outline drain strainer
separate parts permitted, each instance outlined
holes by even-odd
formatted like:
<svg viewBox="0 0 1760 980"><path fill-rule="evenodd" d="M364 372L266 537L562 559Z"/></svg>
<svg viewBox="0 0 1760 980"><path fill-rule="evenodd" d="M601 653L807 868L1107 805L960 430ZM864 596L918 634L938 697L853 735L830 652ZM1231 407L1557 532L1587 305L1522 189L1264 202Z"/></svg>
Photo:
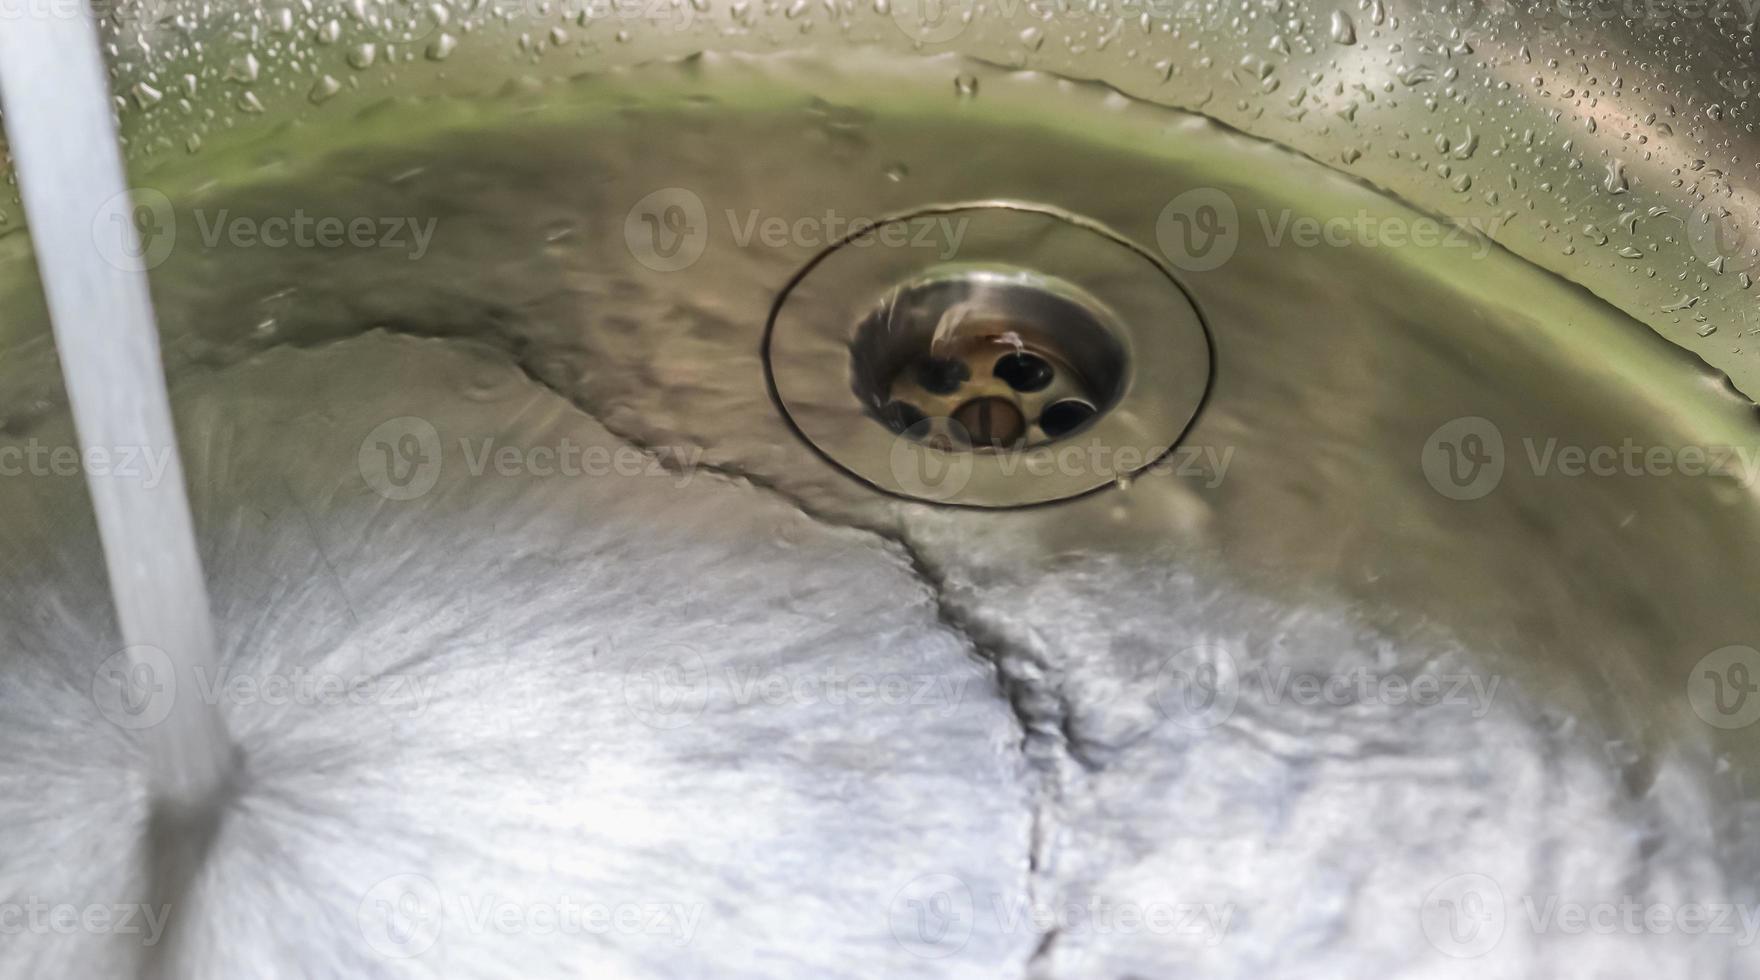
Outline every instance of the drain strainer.
<svg viewBox="0 0 1760 980"><path fill-rule="evenodd" d="M1210 345L1203 322L1183 290L1146 252L1094 223L1032 206L986 203L902 215L822 252L784 290L771 314L764 345L766 374L779 406L795 430L823 456L861 480L888 493L945 504L994 508L1023 506L1063 499L1117 482L1162 460L1202 406L1211 373ZM908 247L874 247L911 238L887 233L887 225L918 222L929 215L960 234L957 261Z"/></svg>

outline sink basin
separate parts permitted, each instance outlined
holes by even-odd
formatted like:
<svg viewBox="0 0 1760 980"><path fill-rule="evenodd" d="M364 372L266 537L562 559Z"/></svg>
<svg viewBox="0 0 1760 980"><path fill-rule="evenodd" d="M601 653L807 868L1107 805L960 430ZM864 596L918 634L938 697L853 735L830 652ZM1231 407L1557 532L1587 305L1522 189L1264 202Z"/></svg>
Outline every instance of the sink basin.
<svg viewBox="0 0 1760 980"><path fill-rule="evenodd" d="M1374 1L1348 7L823 7L188 9L107 21L146 252L158 316L224 666L200 691L174 690L125 665L24 232L0 237L6 305L0 539L6 896L21 909L0 962L6 974L487 976L1738 977L1754 973L1760 616L1760 451L1747 332L1745 102L1721 67L1679 78L1608 18L1595 45L1565 35L1570 18L1499 8L1393 11ZM242 759L239 786L211 827L165 829L149 810L135 735L177 696L216 702ZM136 911L62 931L35 904ZM186 872L167 893L162 853L181 846ZM1087 409L1067 426L1048 412L1074 399Z"/></svg>

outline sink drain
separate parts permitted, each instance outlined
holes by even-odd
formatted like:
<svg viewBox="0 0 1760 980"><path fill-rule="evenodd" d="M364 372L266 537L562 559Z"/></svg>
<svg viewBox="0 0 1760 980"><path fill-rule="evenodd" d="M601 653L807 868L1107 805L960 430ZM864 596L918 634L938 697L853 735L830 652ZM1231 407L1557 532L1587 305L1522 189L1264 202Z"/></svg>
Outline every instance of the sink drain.
<svg viewBox="0 0 1760 980"><path fill-rule="evenodd" d="M891 291L859 325L850 351L855 395L896 432L943 449L1028 449L1070 435L1119 400L1127 357L1119 331L1099 303L1067 283L1024 272L956 267L937 271Z"/></svg>
<svg viewBox="0 0 1760 980"><path fill-rule="evenodd" d="M903 215L828 249L809 264L779 296L766 332L763 357L772 393L790 424L820 455L884 492L943 504L1013 508L1063 499L1105 486L1153 464L1171 449L1199 411L1210 379L1210 348L1203 321L1179 285L1140 248L1088 221L1026 205L984 203ZM916 221L928 214L959 223L964 234L958 262L925 262L918 249L862 247L890 239L884 225Z"/></svg>

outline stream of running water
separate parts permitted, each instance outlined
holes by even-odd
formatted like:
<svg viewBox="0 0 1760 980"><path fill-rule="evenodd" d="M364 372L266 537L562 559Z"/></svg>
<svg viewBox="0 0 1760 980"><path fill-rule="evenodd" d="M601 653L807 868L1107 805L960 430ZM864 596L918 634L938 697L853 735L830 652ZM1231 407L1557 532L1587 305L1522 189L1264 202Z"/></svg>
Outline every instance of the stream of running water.
<svg viewBox="0 0 1760 980"><path fill-rule="evenodd" d="M216 707L195 696L197 672L214 666L214 634L160 358L157 330L113 118L108 84L89 10L82 5L77 16L12 17L0 33L0 92L4 97L4 121L52 320L64 378L85 459L101 454L138 453L166 463L157 480L101 475L99 467L86 467L124 649L108 661L124 716L147 740L155 797L172 804L194 806L213 796L228 776L230 753Z"/></svg>

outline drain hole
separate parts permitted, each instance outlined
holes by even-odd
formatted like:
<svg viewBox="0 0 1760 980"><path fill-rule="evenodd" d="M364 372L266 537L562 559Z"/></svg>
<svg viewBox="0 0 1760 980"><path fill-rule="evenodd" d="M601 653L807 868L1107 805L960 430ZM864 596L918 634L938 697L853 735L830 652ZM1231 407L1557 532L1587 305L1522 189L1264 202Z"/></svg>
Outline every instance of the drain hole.
<svg viewBox="0 0 1760 980"><path fill-rule="evenodd" d="M1020 410L1009 400L998 397L983 397L968 401L955 410L952 419L961 426L973 445L1007 449L1018 445L1026 433L1026 420Z"/></svg>
<svg viewBox="0 0 1760 980"><path fill-rule="evenodd" d="M857 326L850 348L851 381L859 401L895 433L911 434L928 445L930 435L945 435L958 450L1023 450L1060 436L1112 408L1123 391L1128 358L1111 313L1073 285L1034 273L1011 269L947 267L893 288Z"/></svg>
<svg viewBox="0 0 1760 980"><path fill-rule="evenodd" d="M1067 399L1048 406L1041 415L1039 422L1040 427L1050 439L1060 438L1070 433L1094 417L1097 411L1095 407L1085 402L1075 399Z"/></svg>
<svg viewBox="0 0 1760 980"><path fill-rule="evenodd" d="M914 373L918 384L925 390L937 395L951 395L971 378L971 372L968 366L961 361L938 357L927 357L917 363Z"/></svg>
<svg viewBox="0 0 1760 980"><path fill-rule="evenodd" d="M996 361L992 370L993 375L1003 381L1016 391L1027 393L1042 391L1050 385L1055 375L1052 365L1036 355L1024 352L1017 352L1005 356Z"/></svg>

